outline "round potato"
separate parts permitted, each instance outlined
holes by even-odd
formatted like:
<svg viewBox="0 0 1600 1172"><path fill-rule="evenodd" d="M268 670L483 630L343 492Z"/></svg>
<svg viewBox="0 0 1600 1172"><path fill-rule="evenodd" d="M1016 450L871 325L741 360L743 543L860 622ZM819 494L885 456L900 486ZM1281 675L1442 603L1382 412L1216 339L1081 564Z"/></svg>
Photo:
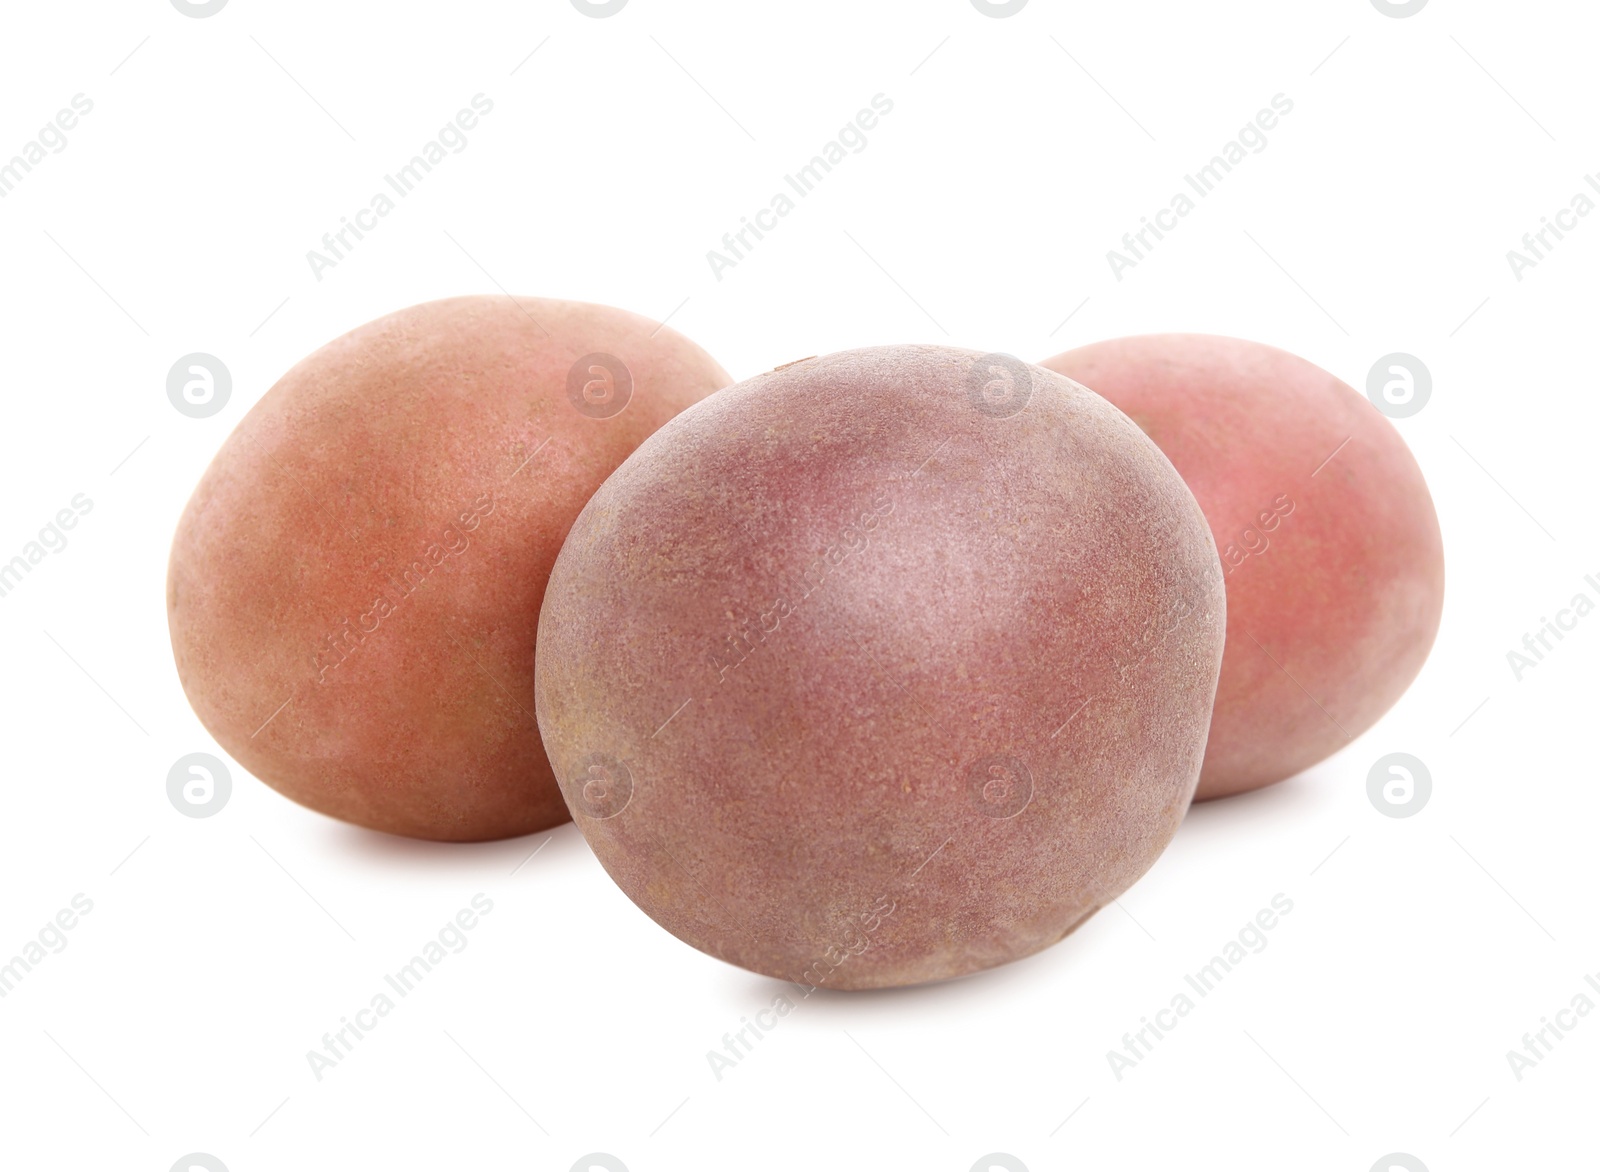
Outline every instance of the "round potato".
<svg viewBox="0 0 1600 1172"><path fill-rule="evenodd" d="M575 819L604 866L638 905L680 939L733 964L807 985L854 989L930 982L1001 964L1053 944L1141 876L1170 839L1194 792L1221 652L1225 620L1217 555L1197 504L1161 452L1120 412L1069 380L1008 357L926 345L858 350L794 363L726 390L677 417L622 465L579 516L553 571L540 620L536 691L540 729Z"/></svg>
<svg viewBox="0 0 1600 1172"><path fill-rule="evenodd" d="M1229 633L1198 797L1203 800L1255 789L1290 777L1343 747L1386 713L1414 679L1431 649L1443 609L1444 565L1439 523L1421 471L1395 428L1369 401L1329 373L1302 358L1258 343L1221 337L1158 334L1096 343L1052 358L1043 364L1089 386L1126 412L1166 453L1198 499L1208 519L1225 568Z"/></svg>
<svg viewBox="0 0 1600 1172"><path fill-rule="evenodd" d="M537 733L532 696L536 622L548 574L569 527L593 491L638 444L673 415L730 381L718 364L686 338L634 314L603 306L532 298L463 297L413 307L374 321L323 347L291 370L246 415L207 469L179 523L169 565L167 614L179 679L198 716L223 748L259 778L306 806L362 826L433 840L482 840L530 833L568 818Z"/></svg>

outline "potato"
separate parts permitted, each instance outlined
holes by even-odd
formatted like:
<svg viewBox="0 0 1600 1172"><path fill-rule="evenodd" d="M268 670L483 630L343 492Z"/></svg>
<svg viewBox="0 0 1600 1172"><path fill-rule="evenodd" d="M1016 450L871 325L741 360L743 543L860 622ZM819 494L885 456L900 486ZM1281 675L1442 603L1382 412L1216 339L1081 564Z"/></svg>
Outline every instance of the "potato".
<svg viewBox="0 0 1600 1172"><path fill-rule="evenodd" d="M1226 648L1198 798L1214 798L1262 787L1296 774L1349 743L1389 709L1415 678L1433 643L1441 615L1444 574L1441 534L1431 498L1418 466L1394 427L1362 395L1308 361L1262 344L1229 338L1189 335L1156 335L1105 341L1056 356L1043 364L1093 388L1130 415L1170 458L1202 506L1224 562L1228 625Z"/></svg>
<svg viewBox="0 0 1600 1172"><path fill-rule="evenodd" d="M641 908L688 944L756 972L832 989L898 986L952 977L1024 957L1058 940L1142 875L1169 840L1193 796L1225 633L1219 562L1199 508L1162 453L1110 404L1065 379L1010 357L930 346L896 346L803 360L735 386L683 413L623 463L580 514L553 570L540 620L535 685L539 724L568 804L601 863Z"/></svg>
<svg viewBox="0 0 1600 1172"><path fill-rule="evenodd" d="M223 748L259 778L306 807L364 826L419 838L467 841L526 834L568 819L531 714L536 621L548 573L567 530L594 489L643 439L676 413L731 380L692 342L639 316L604 306L532 298L462 297L412 307L370 323L320 349L285 375L242 420L207 470L179 523L168 570L169 627L179 678L198 716Z"/></svg>

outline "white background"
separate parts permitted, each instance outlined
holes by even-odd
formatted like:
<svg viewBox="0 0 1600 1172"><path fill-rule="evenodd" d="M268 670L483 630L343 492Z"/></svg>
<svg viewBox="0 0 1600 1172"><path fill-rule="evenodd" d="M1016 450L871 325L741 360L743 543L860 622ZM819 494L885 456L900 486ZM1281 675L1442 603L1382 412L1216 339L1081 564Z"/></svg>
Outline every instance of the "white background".
<svg viewBox="0 0 1600 1172"><path fill-rule="evenodd" d="M5 814L0 819L0 961L82 892L94 909L0 1004L0 1168L167 1170L184 1153L208 1152L229 1169L568 1168L585 1152L608 1152L629 1169L967 1169L984 1153L1008 1152L1019 1167L1369 1170L1385 1153L1409 1152L1429 1170L1594 1167L1600 1014L1586 1019L1518 1082L1505 1056L1600 973L1594 840L1597 616L1518 682L1505 655L1600 572L1594 517L1596 215L1517 281L1505 255L1597 173L1593 5L1442 0L1399 20L1360 0L1031 4L1000 20L961 0L664 3L642 0L599 20L560 0L437 5L237 0L202 20L159 0L6 6L0 159L19 149L80 92L94 109L0 204L5 425L0 435L0 560L10 559L78 492L94 509L0 605ZM531 839L467 847L407 842L347 827L292 805L234 766L232 801L214 818L181 817L165 794L173 761L215 747L184 701L170 657L163 594L168 541L187 495L228 431L291 363L354 325L417 301L497 289L610 303L670 321L742 378L807 354L917 340L1039 358L1104 336L1172 329L1243 335L1298 352L1360 387L1378 356L1406 350L1433 371L1433 399L1398 427L1428 475L1445 533L1449 584L1440 640L1419 681L1379 725L1337 756L1268 791L1195 809L1148 877L1059 947L1006 968L933 988L810 997L719 1082L705 1055L784 986L706 958L657 928L611 884L571 825ZM1148 259L1116 280L1104 255L1280 92L1295 109ZM480 91L495 110L347 259L315 279L305 255ZM478 892L495 908L438 971L319 1083L305 1058ZM1105 1057L1280 891L1295 908L1215 993L1119 1082ZM705 256L880 92L894 111L746 260L716 280ZM192 350L218 355L235 379L225 410L195 421L167 402L167 369ZM1387 818L1367 800L1367 769L1394 750L1425 761L1435 790L1418 816Z"/></svg>

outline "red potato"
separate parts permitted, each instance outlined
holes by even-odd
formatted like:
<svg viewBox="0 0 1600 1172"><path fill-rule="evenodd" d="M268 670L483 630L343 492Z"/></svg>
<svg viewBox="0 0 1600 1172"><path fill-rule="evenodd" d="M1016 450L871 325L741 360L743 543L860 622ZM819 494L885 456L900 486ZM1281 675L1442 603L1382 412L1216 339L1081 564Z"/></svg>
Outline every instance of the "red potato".
<svg viewBox="0 0 1600 1172"><path fill-rule="evenodd" d="M1442 540L1432 500L1417 464L1393 425L1361 395L1329 373L1292 354L1246 340L1194 335L1152 335L1101 342L1056 356L1042 364L1090 387L1126 412L1166 453L1203 507L1226 569L1228 640L1197 798L1221 797L1278 782L1322 760L1375 723L1415 679L1432 645L1440 621L1444 582Z"/></svg>
<svg viewBox="0 0 1600 1172"><path fill-rule="evenodd" d="M914 984L969 973L1031 954L1057 941L1134 882L1168 843L1194 792L1222 647L1224 620L1218 558L1198 505L1160 451L1111 405L1068 380L1012 358L930 346L894 346L807 359L739 384L686 411L639 448L585 506L556 562L540 619L536 693L540 728L574 817L606 870L641 908L685 942L739 966L806 985L853 989Z"/></svg>
<svg viewBox="0 0 1600 1172"><path fill-rule="evenodd" d="M179 678L196 712L220 745L265 782L307 807L367 827L420 838L467 841L528 834L568 819L531 715L536 623L548 574L569 527L596 487L641 441L678 412L731 381L718 364L686 338L634 314L604 306L532 298L464 297L416 306L367 324L320 349L285 375L244 418L206 471L179 523L169 565L168 621Z"/></svg>

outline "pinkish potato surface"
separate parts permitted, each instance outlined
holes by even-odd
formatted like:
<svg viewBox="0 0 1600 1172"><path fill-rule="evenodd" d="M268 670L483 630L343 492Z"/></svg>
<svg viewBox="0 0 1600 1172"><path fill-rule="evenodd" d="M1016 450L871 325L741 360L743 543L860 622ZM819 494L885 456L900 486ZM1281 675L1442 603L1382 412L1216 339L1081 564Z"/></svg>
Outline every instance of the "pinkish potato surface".
<svg viewBox="0 0 1600 1172"><path fill-rule="evenodd" d="M620 467L579 516L553 572L540 621L536 690L539 725L574 817L604 866L636 903L678 937L733 964L810 986L865 988L931 982L1004 963L1051 945L1135 881L1168 843L1194 792L1221 654L1224 619L1217 555L1196 502L1156 446L1109 404L1066 379L1007 357L926 345L851 351L788 365L722 392L676 418Z"/></svg>
<svg viewBox="0 0 1600 1172"><path fill-rule="evenodd" d="M1249 341L1197 335L1153 335L1099 342L1052 358L1043 364L1089 386L1126 412L1163 450L1191 488L1207 517L1226 571L1227 645L1197 798L1221 797L1278 782L1325 758L1371 726L1402 694L1421 668L1436 635L1442 607L1444 564L1438 521L1422 474L1396 429L1364 397L1326 371L1289 353Z"/></svg>
<svg viewBox="0 0 1600 1172"><path fill-rule="evenodd" d="M687 339L634 314L598 305L528 298L464 297L416 306L374 321L325 346L288 372L245 417L211 463L179 523L168 571L169 626L179 678L198 716L221 745L250 771L298 803L362 826L421 838L467 841L527 834L568 819L532 717L536 622L548 574L569 527L595 488L642 440L679 411L730 381L717 363Z"/></svg>

